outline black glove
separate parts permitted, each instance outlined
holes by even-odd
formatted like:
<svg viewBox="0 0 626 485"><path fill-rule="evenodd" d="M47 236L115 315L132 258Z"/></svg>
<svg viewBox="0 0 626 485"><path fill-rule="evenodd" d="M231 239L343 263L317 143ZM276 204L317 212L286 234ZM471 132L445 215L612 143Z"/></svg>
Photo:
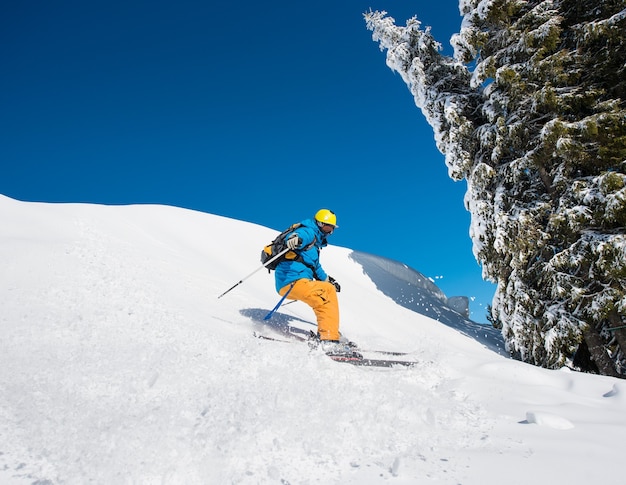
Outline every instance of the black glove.
<svg viewBox="0 0 626 485"><path fill-rule="evenodd" d="M340 292L341 288L340 284L332 277L330 276L328 276L328 282L329 282L335 286L336 292Z"/></svg>

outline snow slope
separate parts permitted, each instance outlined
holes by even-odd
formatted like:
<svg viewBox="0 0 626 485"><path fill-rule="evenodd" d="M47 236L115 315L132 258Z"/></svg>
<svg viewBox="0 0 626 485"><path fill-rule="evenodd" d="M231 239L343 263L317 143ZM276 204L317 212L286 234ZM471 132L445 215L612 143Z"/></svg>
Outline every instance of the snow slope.
<svg viewBox="0 0 626 485"><path fill-rule="evenodd" d="M277 233L258 225L172 207L25 203L0 196L0 484L17 484L417 484L481 485L621 483L620 474L612 472L621 457L626 424L626 388L624 381L563 370L549 371L510 360L499 350L498 337L453 314L435 289L416 286L410 267L405 274L387 260L330 245L322 253L322 264L342 285L340 296L343 333L364 348L406 351L420 363L413 368L367 369L337 363L299 343L287 344L253 338L252 331L271 332L271 326L289 320L303 328L315 328L312 310L300 303L289 304L265 326L256 320L277 303L272 276L262 269L221 299L216 297L259 266L259 249ZM443 323L418 313L407 301L428 302L434 315L447 315Z"/></svg>

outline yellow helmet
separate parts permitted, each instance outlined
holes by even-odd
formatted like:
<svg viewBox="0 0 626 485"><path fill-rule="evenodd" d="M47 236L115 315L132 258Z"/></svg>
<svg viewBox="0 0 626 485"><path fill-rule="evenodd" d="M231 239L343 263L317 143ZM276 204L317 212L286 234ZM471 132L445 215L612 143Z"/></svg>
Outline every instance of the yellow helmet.
<svg viewBox="0 0 626 485"><path fill-rule="evenodd" d="M338 228L336 216L333 212L327 209L320 209L315 215L315 220L320 223L324 224L328 224Z"/></svg>

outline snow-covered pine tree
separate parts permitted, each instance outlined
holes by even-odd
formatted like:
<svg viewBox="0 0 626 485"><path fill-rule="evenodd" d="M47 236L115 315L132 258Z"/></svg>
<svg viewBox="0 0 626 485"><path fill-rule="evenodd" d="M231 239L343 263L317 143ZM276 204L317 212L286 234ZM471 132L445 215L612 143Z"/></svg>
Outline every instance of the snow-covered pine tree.
<svg viewBox="0 0 626 485"><path fill-rule="evenodd" d="M551 368L559 367L576 356L579 367L609 375L626 375L626 305L626 4L624 0L460 0L460 10L464 18L461 31L452 38L454 57L441 55L441 47L414 16L403 28L384 12L365 13L366 24L382 49L387 49L387 65L401 75L434 131L437 147L444 155L451 179L467 181L466 206L473 217L470 229L475 255L486 279L498 284L489 319L502 330L510 353L527 362Z"/></svg>

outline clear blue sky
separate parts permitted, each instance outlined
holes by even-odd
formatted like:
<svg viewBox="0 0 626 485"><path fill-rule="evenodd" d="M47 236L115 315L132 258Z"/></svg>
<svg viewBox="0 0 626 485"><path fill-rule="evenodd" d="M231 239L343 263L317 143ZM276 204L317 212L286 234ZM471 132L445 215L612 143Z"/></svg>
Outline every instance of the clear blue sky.
<svg viewBox="0 0 626 485"><path fill-rule="evenodd" d="M312 4L290 0L221 2L195 0L163 1L61 1L49 2L4 2L0 8L0 150L0 193L19 200L115 204L154 203L184 207L261 224L279 230L325 206L337 212L339 226L330 243L400 260L433 279L448 296L463 295L477 298L471 303L472 319L483 321L495 287L481 280L481 269L473 258L468 230L470 218L463 205L466 184L449 180L442 155L435 148L433 134L400 77L385 66L385 56L366 29L362 14L370 9L385 10L401 24L414 15L429 26L448 54L450 34L458 32L461 20L456 0L430 2L391 0L321 0Z"/></svg>

